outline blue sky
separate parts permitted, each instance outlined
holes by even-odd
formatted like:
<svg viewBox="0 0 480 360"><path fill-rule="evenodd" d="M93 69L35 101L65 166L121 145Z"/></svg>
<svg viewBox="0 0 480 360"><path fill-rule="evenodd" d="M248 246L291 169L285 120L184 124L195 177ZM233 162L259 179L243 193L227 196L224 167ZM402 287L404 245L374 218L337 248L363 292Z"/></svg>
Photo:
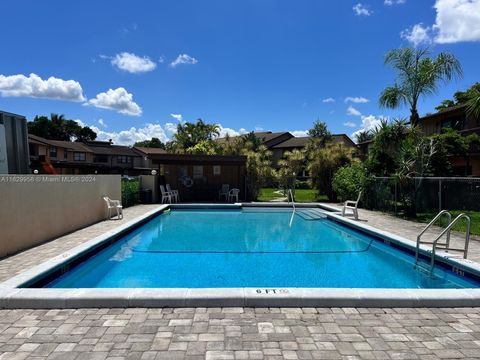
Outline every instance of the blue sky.
<svg viewBox="0 0 480 360"><path fill-rule="evenodd" d="M394 81L394 73L383 65L383 56L389 49L410 45L432 47L432 52L446 51L454 53L462 62L464 78L441 86L437 94L419 103L420 114L431 112L440 101L480 80L478 61L480 57L480 0L366 0L362 1L276 0L234 0L117 1L2 0L0 4L0 13L9 15L2 18L0 69L0 109L25 115L30 119L39 114L59 113L88 125L98 131L101 139L113 138L115 142L127 144L154 136L167 140L178 122L198 119L221 124L224 132L236 133L248 130L296 131L299 136L317 119L326 121L332 132L352 134L360 129L375 126L380 117L408 117L408 109L386 110L378 107L378 95L383 88Z"/></svg>

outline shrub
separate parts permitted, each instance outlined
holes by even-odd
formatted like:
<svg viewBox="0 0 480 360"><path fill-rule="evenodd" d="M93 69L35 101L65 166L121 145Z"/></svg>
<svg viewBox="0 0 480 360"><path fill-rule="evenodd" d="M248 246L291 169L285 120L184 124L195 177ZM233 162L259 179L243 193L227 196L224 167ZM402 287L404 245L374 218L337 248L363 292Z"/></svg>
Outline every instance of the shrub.
<svg viewBox="0 0 480 360"><path fill-rule="evenodd" d="M132 206L139 203L140 182L137 179L133 180L122 179L121 184L122 202L123 208L127 207Z"/></svg>
<svg viewBox="0 0 480 360"><path fill-rule="evenodd" d="M306 189L311 189L311 185L310 185L309 181L304 181L296 180L295 184L295 188L298 189L303 189L308 190Z"/></svg>
<svg viewBox="0 0 480 360"><path fill-rule="evenodd" d="M351 200L356 200L359 192L363 189L365 182L365 169L362 163L355 163L342 167L335 172L332 183L333 189L340 201Z"/></svg>

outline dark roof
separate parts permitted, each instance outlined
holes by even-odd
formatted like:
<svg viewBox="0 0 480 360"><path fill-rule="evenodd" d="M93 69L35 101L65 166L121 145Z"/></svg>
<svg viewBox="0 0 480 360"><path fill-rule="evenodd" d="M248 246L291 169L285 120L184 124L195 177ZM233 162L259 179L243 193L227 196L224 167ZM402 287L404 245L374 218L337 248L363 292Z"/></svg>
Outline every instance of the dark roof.
<svg viewBox="0 0 480 360"><path fill-rule="evenodd" d="M116 145L112 145L104 146L103 144L98 146L96 145L91 145L91 143L88 143L88 148L92 150L94 154L103 155L126 156L141 156L134 149L127 146Z"/></svg>
<svg viewBox="0 0 480 360"><path fill-rule="evenodd" d="M163 154L167 153L167 151L163 149L159 148L143 147L134 147L134 149L144 154Z"/></svg>
<svg viewBox="0 0 480 360"><path fill-rule="evenodd" d="M267 131L265 132L254 132L255 136L259 138L263 143L267 143L278 138L278 137L283 136L287 134L293 137L289 132L275 132ZM241 134L243 135L229 137L230 142L231 141L235 141L247 135L248 134ZM216 141L222 143L227 141L227 138L223 137L225 138L220 138L216 139Z"/></svg>
<svg viewBox="0 0 480 360"><path fill-rule="evenodd" d="M450 107L432 114L428 114L420 118L420 122L430 119L434 118L443 117L447 117L453 113L458 112L462 112L466 109L466 105L456 105L451 107Z"/></svg>
<svg viewBox="0 0 480 360"><path fill-rule="evenodd" d="M293 137L289 139L274 146L273 148L302 148L306 146L310 138L311 137Z"/></svg>
<svg viewBox="0 0 480 360"><path fill-rule="evenodd" d="M311 137L293 137L272 147L275 149L288 148L302 148L306 146L310 138ZM336 134L332 136L332 143L343 143L347 145L348 142L353 147L356 146L354 142L345 134Z"/></svg>
<svg viewBox="0 0 480 360"><path fill-rule="evenodd" d="M79 152L93 152L84 144L79 142L63 141L46 139L32 134L28 134L29 140L29 142L32 142L38 144L42 144L50 146L58 147L67 149Z"/></svg>

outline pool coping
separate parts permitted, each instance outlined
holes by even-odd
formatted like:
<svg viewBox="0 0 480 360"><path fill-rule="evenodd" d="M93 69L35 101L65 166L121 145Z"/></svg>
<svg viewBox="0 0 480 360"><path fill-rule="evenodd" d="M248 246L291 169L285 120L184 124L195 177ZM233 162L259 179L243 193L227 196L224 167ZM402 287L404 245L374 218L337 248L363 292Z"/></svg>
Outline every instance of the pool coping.
<svg viewBox="0 0 480 360"><path fill-rule="evenodd" d="M416 289L358 288L85 288L63 289L41 288L19 288L19 286L34 282L97 247L119 236L151 218L171 208L222 208L265 207L280 208L293 206L287 203L266 204L262 203L236 203L234 204L186 204L162 205L118 227L92 239L17 275L0 284L0 308L10 309L33 308L42 308L161 307L337 307L471 307L480 306L480 289ZM337 208L318 204L295 204L297 208L318 208L326 210L325 214L332 220L369 234L385 241L412 250L416 245L411 241L399 236L341 216ZM437 252L437 260L459 271L465 271L480 277L480 264L467 260L452 258L446 252ZM421 246L421 252L428 256L428 248Z"/></svg>

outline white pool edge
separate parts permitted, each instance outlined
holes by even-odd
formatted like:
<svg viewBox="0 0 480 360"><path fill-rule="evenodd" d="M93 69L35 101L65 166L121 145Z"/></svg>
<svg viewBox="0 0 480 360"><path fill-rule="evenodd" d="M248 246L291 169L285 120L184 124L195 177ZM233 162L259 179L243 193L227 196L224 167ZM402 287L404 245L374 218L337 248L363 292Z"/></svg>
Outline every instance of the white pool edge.
<svg viewBox="0 0 480 360"><path fill-rule="evenodd" d="M97 247L128 230L168 209L171 205L162 205L118 227L19 274L0 284L0 309L61 308L88 308L165 307L386 307L473 307L480 306L480 289L390 289L368 288L91 288L69 289L33 288L18 288L24 284L33 282L85 253L93 247ZM351 227L368 233L387 242L391 242L410 249L414 248L413 242L399 236L389 233L341 216L337 213L327 212L329 218ZM262 203L239 204L185 204L172 206L172 208L224 208L259 207L284 207L289 205L282 202L274 205ZM437 257L453 267L480 276L480 265L467 260L449 258L448 253L439 253ZM315 205L329 211L338 210L333 207L326 208L322 205ZM422 253L427 254L427 248L422 247Z"/></svg>

